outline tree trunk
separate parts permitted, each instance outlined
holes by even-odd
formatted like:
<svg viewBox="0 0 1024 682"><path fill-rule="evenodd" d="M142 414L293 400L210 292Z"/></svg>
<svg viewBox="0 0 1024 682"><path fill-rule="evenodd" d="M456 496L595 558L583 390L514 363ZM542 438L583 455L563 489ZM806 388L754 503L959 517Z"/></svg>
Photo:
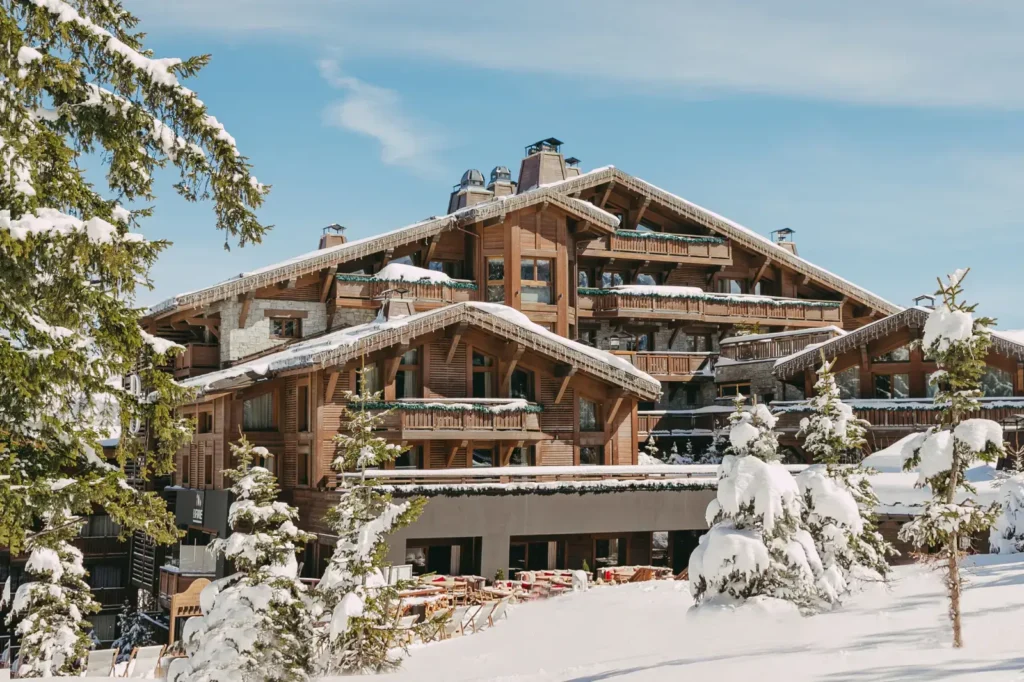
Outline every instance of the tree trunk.
<svg viewBox="0 0 1024 682"><path fill-rule="evenodd" d="M959 532L953 532L950 537L948 551L948 564L947 587L950 599L949 614L952 622L953 634L953 648L962 648L963 644L962 639L960 599L962 588L959 567ZM959 461L955 440L954 441L949 485L946 502L951 505L955 499L955 494L958 483Z"/></svg>

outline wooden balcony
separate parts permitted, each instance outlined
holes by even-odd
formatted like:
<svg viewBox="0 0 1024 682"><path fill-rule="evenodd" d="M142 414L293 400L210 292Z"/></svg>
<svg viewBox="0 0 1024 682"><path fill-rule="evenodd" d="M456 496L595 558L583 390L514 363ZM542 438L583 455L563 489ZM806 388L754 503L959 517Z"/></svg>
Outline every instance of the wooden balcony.
<svg viewBox="0 0 1024 682"><path fill-rule="evenodd" d="M614 354L626 358L638 369L645 372L660 381L688 381L703 373L704 370L709 369L713 353L654 351L614 351Z"/></svg>
<svg viewBox="0 0 1024 682"><path fill-rule="evenodd" d="M428 309L458 302L477 300L477 284L466 280L453 280L449 283L378 281L368 276L344 275L336 279L336 297L339 304L346 303L361 302L365 305L377 305L372 301L388 289L402 289L408 292L406 296L413 299L418 308Z"/></svg>
<svg viewBox="0 0 1024 682"><path fill-rule="evenodd" d="M389 410L382 425L389 439L398 440L520 440L535 441L550 438L541 431L538 406L531 404L528 411L503 409L502 408L521 401L460 399L430 399L426 400L402 400L383 404L381 408Z"/></svg>
<svg viewBox="0 0 1024 682"><path fill-rule="evenodd" d="M716 426L716 416L723 422L728 415L690 410L667 410L665 411L644 411L638 412L638 437L641 441L646 439L653 433L657 435L679 435L710 436Z"/></svg>
<svg viewBox="0 0 1024 682"><path fill-rule="evenodd" d="M734 341L725 342L720 344L720 353L721 357L736 361L754 361L775 359L787 356L798 352L813 344L819 344L838 336L839 332L835 330L822 330L812 332L764 338L759 335L752 335L749 341L741 337Z"/></svg>
<svg viewBox="0 0 1024 682"><path fill-rule="evenodd" d="M631 230L618 230L614 235L606 236L590 242L580 256L587 257L686 263L688 262L715 265L732 265L731 243L727 240L713 237L635 232Z"/></svg>
<svg viewBox="0 0 1024 682"><path fill-rule="evenodd" d="M841 304L837 302L752 296L747 297L709 293L703 296L677 297L654 295L639 295L611 290L584 289L579 293L581 316L586 314L583 299L588 297L589 315L598 318L632 317L637 318L687 320L716 323L809 327L842 324Z"/></svg>
<svg viewBox="0 0 1024 682"><path fill-rule="evenodd" d="M159 590L158 594L160 606L169 610L171 598L175 595L184 592L195 581L202 578L212 580L216 577L214 573L183 573L177 567L169 566L161 566L160 571Z"/></svg>
<svg viewBox="0 0 1024 682"><path fill-rule="evenodd" d="M174 357L174 376L178 379L196 376L219 369L220 363L220 350L217 344L189 343L185 345L185 350Z"/></svg>

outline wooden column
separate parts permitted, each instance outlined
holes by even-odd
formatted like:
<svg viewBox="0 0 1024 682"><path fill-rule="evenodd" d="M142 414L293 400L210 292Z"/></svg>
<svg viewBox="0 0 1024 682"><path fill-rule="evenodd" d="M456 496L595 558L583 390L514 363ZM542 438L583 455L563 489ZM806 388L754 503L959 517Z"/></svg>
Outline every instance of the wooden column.
<svg viewBox="0 0 1024 682"><path fill-rule="evenodd" d="M567 338L569 334L569 316L570 288L575 286L575 282L570 280L571 273L567 251L569 244L567 225L565 216L559 215L557 224L556 245L557 252L553 284L557 308L557 321L555 327L556 333Z"/></svg>
<svg viewBox="0 0 1024 682"><path fill-rule="evenodd" d="M870 358L866 344L860 347L860 362L859 366L860 386L860 398L872 398L874 392L871 371Z"/></svg>

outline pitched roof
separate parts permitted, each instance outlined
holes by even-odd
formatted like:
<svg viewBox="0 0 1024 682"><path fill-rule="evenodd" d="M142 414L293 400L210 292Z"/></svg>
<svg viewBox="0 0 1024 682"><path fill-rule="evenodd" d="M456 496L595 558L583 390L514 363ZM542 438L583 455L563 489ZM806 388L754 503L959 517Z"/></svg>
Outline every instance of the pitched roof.
<svg viewBox="0 0 1024 682"><path fill-rule="evenodd" d="M296 257L247 272L212 286L176 295L151 307L146 315L159 315L179 309L197 307L249 292L285 280L317 272L328 267L422 240L455 228L496 217L540 203L549 203L611 233L620 225L617 217L587 202L548 188L539 188L522 194L499 197L439 217L435 217L385 233L309 252Z"/></svg>
<svg viewBox="0 0 1024 682"><path fill-rule="evenodd" d="M816 368L819 363L820 354L824 352L826 358L831 359L843 353L888 335L904 327L911 326L923 328L932 310L920 307L911 307L820 344L813 344L798 352L777 360L773 372L778 377L787 378L802 370ZM1024 339L1020 332L1009 330L1005 331L991 330L992 348L999 354L1024 361Z"/></svg>
<svg viewBox="0 0 1024 682"><path fill-rule="evenodd" d="M660 188L640 178L628 174L612 166L608 166L544 186L569 194L611 182L650 198L660 204L719 234L726 236L747 248L769 258L879 311L888 314L896 313L902 308L853 283L798 256L767 238L742 225Z"/></svg>
<svg viewBox="0 0 1024 682"><path fill-rule="evenodd" d="M199 389L203 393L239 389L282 372L304 368L317 369L344 364L374 351L462 322L507 340L516 342L533 351L577 367L583 372L609 383L619 386L648 400L657 398L661 391L660 383L622 358L560 336L532 322L523 314L504 305L478 302L463 302L393 320L377 320L297 342L278 352L182 381L183 385Z"/></svg>

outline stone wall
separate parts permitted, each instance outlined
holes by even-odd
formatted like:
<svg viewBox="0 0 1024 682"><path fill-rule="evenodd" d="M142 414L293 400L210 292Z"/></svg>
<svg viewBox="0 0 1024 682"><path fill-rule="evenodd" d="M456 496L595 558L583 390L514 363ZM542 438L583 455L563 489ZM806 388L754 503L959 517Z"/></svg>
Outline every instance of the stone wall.
<svg viewBox="0 0 1024 682"><path fill-rule="evenodd" d="M377 311L375 310L352 308L340 308L335 311L331 328L333 330L342 329L373 321L377 315Z"/></svg>
<svg viewBox="0 0 1024 682"><path fill-rule="evenodd" d="M238 328L238 319L243 303L236 300L222 302L218 307L221 319L220 358L222 363L235 362L248 356L268 350L288 342L288 339L272 338L270 331L270 318L265 315L266 310L306 311L307 315L302 321L302 333L304 337L325 331L327 322L326 305L322 303L271 299L253 299L250 304L244 328Z"/></svg>
<svg viewBox="0 0 1024 682"><path fill-rule="evenodd" d="M715 384L747 382L751 383L751 393L757 397L759 402L763 402L765 396L770 394L775 400L782 400L782 389L781 382L771 374L776 360L732 363L720 361L716 366L715 377Z"/></svg>
<svg viewBox="0 0 1024 682"><path fill-rule="evenodd" d="M670 344L674 330L666 327L654 331L654 348L649 350L685 352L683 334L678 335L674 344ZM614 326L607 320L602 320L596 330L596 339L597 347L603 350L611 350L609 338L614 330ZM718 341L720 334L712 332L711 337L712 348L708 349L712 352L718 352ZM588 325L588 329L593 327Z"/></svg>

